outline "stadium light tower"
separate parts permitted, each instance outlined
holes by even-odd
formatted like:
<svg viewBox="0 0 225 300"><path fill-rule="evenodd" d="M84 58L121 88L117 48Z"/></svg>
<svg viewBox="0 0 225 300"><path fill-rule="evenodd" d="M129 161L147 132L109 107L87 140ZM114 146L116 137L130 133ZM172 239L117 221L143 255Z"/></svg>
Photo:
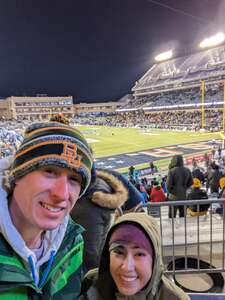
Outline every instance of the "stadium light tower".
<svg viewBox="0 0 225 300"><path fill-rule="evenodd" d="M159 55L155 56L155 60L158 62L164 61L169 59L172 58L173 54L172 50L171 50L158 54Z"/></svg>
<svg viewBox="0 0 225 300"><path fill-rule="evenodd" d="M217 34L210 37L206 38L199 44L200 48L206 48L213 47L219 45L225 41L225 36L223 32L218 32Z"/></svg>

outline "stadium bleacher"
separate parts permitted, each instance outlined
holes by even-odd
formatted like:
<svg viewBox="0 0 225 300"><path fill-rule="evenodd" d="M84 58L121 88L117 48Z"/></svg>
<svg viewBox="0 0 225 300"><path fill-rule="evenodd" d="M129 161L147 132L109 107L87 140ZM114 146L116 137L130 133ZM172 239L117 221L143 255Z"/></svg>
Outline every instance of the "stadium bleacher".
<svg viewBox="0 0 225 300"><path fill-rule="evenodd" d="M161 90L166 89L168 85L173 85L173 88L176 88L176 84L180 82L182 86L186 82L190 82L201 79L205 78L206 79L214 80L221 76L225 77L225 45L219 47L206 50L186 56L173 59L153 65L151 69L138 81L136 83L132 90L134 91L135 96L144 91L142 90L147 90L151 93L154 88L161 88Z"/></svg>
<svg viewBox="0 0 225 300"><path fill-rule="evenodd" d="M129 111L129 109L152 109L159 110L168 109L168 106L179 106L176 108L198 107L201 103L201 81L205 80L205 102L212 107L216 107L223 102L223 85L225 78L225 46L223 45L186 56L173 59L163 62L155 64L137 81L132 89L133 97L130 97L129 101L117 111Z"/></svg>

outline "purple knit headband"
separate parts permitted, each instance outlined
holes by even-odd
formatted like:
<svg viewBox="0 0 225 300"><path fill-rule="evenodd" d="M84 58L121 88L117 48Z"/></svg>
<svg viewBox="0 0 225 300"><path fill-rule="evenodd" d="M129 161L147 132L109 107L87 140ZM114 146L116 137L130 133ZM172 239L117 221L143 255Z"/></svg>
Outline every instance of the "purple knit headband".
<svg viewBox="0 0 225 300"><path fill-rule="evenodd" d="M136 245L140 248L144 249L151 255L153 255L153 248L151 243L142 230L137 227L136 225L130 224L121 224L116 228L112 234L109 243L109 247L113 243L121 241L134 243Z"/></svg>

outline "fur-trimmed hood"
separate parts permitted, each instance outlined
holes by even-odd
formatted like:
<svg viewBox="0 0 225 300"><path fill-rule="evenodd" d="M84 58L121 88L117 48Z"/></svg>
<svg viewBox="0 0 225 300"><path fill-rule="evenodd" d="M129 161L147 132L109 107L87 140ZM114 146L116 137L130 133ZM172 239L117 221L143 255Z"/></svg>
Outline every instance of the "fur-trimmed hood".
<svg viewBox="0 0 225 300"><path fill-rule="evenodd" d="M97 176L95 181L91 187L90 188L89 193L89 197L92 202L102 207L108 208L111 209L115 209L124 205L124 204L128 199L128 190L120 179L113 174L108 171L102 170L96 170L96 174Z"/></svg>
<svg viewBox="0 0 225 300"><path fill-rule="evenodd" d="M85 194L76 203L71 212L72 219L83 226L87 230L83 233L85 244L84 262L87 270L89 270L99 265L99 257L108 231L112 222L112 214L118 206L126 210L136 207L141 201L141 194L128 180L125 176L116 171L112 170L95 169L95 176L92 177L92 182Z"/></svg>

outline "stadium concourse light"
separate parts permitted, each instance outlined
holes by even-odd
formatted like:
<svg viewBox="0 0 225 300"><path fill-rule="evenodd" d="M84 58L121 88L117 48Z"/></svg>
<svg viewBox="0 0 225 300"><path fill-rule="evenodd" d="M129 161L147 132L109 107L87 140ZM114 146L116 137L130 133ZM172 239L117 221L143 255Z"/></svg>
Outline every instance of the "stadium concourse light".
<svg viewBox="0 0 225 300"><path fill-rule="evenodd" d="M155 60L159 62L170 59L171 57L172 59L173 54L172 50L171 50L158 54L159 55L155 56Z"/></svg>
<svg viewBox="0 0 225 300"><path fill-rule="evenodd" d="M225 36L223 32L218 32L217 34L205 39L200 43L200 47L203 48L216 46L224 42L225 40Z"/></svg>

